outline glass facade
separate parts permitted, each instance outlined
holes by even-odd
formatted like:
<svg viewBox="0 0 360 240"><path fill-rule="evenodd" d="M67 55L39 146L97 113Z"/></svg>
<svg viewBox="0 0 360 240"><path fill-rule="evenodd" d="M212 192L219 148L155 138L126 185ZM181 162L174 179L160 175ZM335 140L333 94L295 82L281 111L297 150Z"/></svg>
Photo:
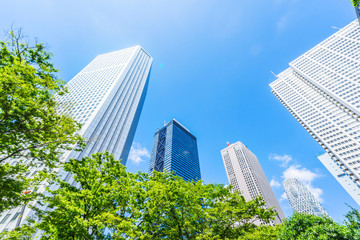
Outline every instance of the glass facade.
<svg viewBox="0 0 360 240"><path fill-rule="evenodd" d="M62 157L62 161L72 158L80 159L85 156L98 152L108 151L114 155L115 159L121 159L125 166L145 99L148 86L150 73L153 59L144 49L139 46L132 47L109 53L98 56L92 61L70 81L66 85L70 93L56 97L60 105L59 112L73 116L77 121L83 124L79 134L83 136L87 141L85 149L81 152L69 151L64 153ZM2 213L0 217L0 231L6 229L10 230L14 228L17 221L10 221L21 216L21 224L33 213L30 208L26 208L22 215L17 214L20 210L22 206L16 208ZM69 173L60 170L58 174L71 184L76 184ZM29 177L39 170L37 167L30 167ZM11 165L17 159L12 159L8 161Z"/></svg>
<svg viewBox="0 0 360 240"><path fill-rule="evenodd" d="M356 15L360 25L360 4L359 4L353 8L355 8Z"/></svg>
<svg viewBox="0 0 360 240"><path fill-rule="evenodd" d="M196 137L191 134L186 128L174 119L155 132L150 162L149 169L149 175L154 171L164 172L165 171L173 172L178 176L182 177L185 181L197 180L201 179L200 169Z"/></svg>
<svg viewBox="0 0 360 240"><path fill-rule="evenodd" d="M273 93L295 118L325 150L330 156L332 160L357 186L360 194L360 77L360 24L355 20L326 39L290 63L290 67L278 75L278 79L270 84Z"/></svg>
<svg viewBox="0 0 360 240"><path fill-rule="evenodd" d="M327 213L321 205L307 188L296 179L294 178L290 178L292 179L286 179L283 183L286 194L292 208L294 212L306 213L318 216L328 215Z"/></svg>

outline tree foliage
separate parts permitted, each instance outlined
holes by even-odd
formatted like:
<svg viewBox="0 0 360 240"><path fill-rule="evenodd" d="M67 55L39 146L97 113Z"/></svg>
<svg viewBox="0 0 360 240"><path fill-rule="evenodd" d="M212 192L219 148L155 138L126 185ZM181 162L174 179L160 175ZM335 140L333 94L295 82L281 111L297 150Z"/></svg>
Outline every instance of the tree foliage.
<svg viewBox="0 0 360 240"><path fill-rule="evenodd" d="M237 239L237 237L256 227L254 222L260 219L265 222L272 220L275 214L274 210L264 208L264 202L259 198L247 202L239 192L233 192L231 187L225 188L221 185L205 184L201 181L187 182L180 178L169 173L161 173L155 172L149 177L145 176L143 183L144 195L143 199L147 199L140 205L140 218L137 225L137 228L143 239L162 239L166 238L175 239Z"/></svg>
<svg viewBox="0 0 360 240"><path fill-rule="evenodd" d="M36 228L45 231L44 239L93 239L96 237L102 240L105 236L104 230L106 227L116 232L131 232L131 227L133 220L131 215L127 215L132 205L131 193L136 179L136 175L126 172L125 167L108 153L98 153L91 156L93 157L85 157L80 161L73 159L68 162L64 165L64 170L73 174L73 178L76 183L75 186L58 178L56 181L59 188L55 190L51 190L54 186L47 189L51 196L44 196L42 203L47 205L47 212L37 209L38 215L41 221Z"/></svg>
<svg viewBox="0 0 360 240"><path fill-rule="evenodd" d="M76 143L81 142L81 137L75 133L82 127L69 116L59 114L57 110L59 106L55 99L55 95L61 95L66 92L63 81L57 79L55 75L57 71L50 62L51 54L47 52L44 45L40 43L30 44L24 39L21 29L15 31L11 30L9 34L10 41L0 41L0 159L0 187L5 190L0 193L0 212L7 208L15 206L24 201L22 192L31 186L29 181L22 176L32 165L41 165L46 169L50 169L56 166L63 151L68 149ZM6 160L11 160L11 164L4 164Z"/></svg>
<svg viewBox="0 0 360 240"><path fill-rule="evenodd" d="M252 231L247 232L244 236L243 236L238 239L245 240L276 240L280 238L278 237L282 230L282 225L280 224L274 227L272 226L266 226L264 225L257 228L256 228Z"/></svg>
<svg viewBox="0 0 360 240"><path fill-rule="evenodd" d="M330 218L325 216L320 217L302 213L296 213L281 224L274 227L267 225L258 226L253 223L260 220L264 223L269 223L275 215L275 210L264 208L264 202L259 198L246 202L243 196L229 187L213 184L205 184L200 181L188 182L170 173L163 173L155 172L150 176L144 173L129 173L119 160L115 160L108 152L94 154L81 160L73 159L64 164L64 170L72 174L73 182L69 183L59 176L53 185L48 188L49 194L42 197L41 204L33 208L37 211L36 221L32 220L26 225L11 232L7 232L0 236L6 239L30 239L35 236L35 230L42 231L41 239L180 239L195 240L212 239L277 240L309 240L313 239L342 240L359 239L360 215L358 210L352 208L346 216L347 220L345 225L336 223Z"/></svg>
<svg viewBox="0 0 360 240"><path fill-rule="evenodd" d="M47 190L52 194L43 197L42 204L48 208L37 207L37 213L38 223L33 222L33 228L27 229L38 229L44 231L43 239L235 239L256 228L254 221L258 219L268 223L274 216L274 210L264 208L264 204L259 198L248 202L237 192L233 192L231 188L225 188L221 185L205 184L200 181L188 182L170 173L161 173L155 172L152 176L142 173L133 174L126 171L125 167L108 153L98 153L80 160L71 160L64 164L64 169L72 174L76 184L70 184L59 178L56 181L58 189L51 187ZM19 228L14 232L20 233Z"/></svg>
<svg viewBox="0 0 360 240"><path fill-rule="evenodd" d="M278 238L285 240L315 240L319 239L334 240L352 240L359 239L358 236L352 234L350 230L347 226L336 223L330 218L325 216L321 217L303 213L295 213L283 223L283 227L281 232Z"/></svg>
<svg viewBox="0 0 360 240"><path fill-rule="evenodd" d="M345 215L346 219L345 223L346 225L350 230L354 236L358 236L358 239L360 239L360 215L359 210L356 209L348 205L351 210Z"/></svg>
<svg viewBox="0 0 360 240"><path fill-rule="evenodd" d="M360 4L360 0L352 0L353 6L356 7L356 6L360 7L359 4Z"/></svg>

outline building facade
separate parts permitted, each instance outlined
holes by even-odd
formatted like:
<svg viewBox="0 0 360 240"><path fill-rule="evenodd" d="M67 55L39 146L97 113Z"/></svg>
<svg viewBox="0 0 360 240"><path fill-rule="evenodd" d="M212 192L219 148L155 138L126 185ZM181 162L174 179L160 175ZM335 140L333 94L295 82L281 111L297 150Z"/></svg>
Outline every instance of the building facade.
<svg viewBox="0 0 360 240"><path fill-rule="evenodd" d="M358 5L354 7L355 9L356 15L359 23L360 25L360 8L359 3Z"/></svg>
<svg viewBox="0 0 360 240"><path fill-rule="evenodd" d="M342 169L334 162L329 154L326 153L319 156L318 157L318 158L327 169L341 185L349 194L360 207L360 192L358 187Z"/></svg>
<svg viewBox="0 0 360 240"><path fill-rule="evenodd" d="M296 179L294 178L290 178L292 179L286 179L283 183L283 184L287 197L294 212L305 213L306 213L318 216L328 215L327 213L321 205L307 188Z"/></svg>
<svg viewBox="0 0 360 240"><path fill-rule="evenodd" d="M240 142L233 143L221 151L221 153L223 160L229 183L244 196L246 201L251 200L259 196L261 196L265 202L267 208L274 207L277 213L274 223L279 224L285 216L271 188L269 183L257 158L245 145Z"/></svg>
<svg viewBox="0 0 360 240"><path fill-rule="evenodd" d="M164 171L173 172L187 181L196 180L200 180L201 176L196 137L190 133L191 132L176 120L174 118L162 128L157 130L154 135L154 137L151 155L149 167L149 175L154 171L162 172Z"/></svg>
<svg viewBox="0 0 360 240"><path fill-rule="evenodd" d="M270 84L273 93L278 99L290 112L296 119L326 151L337 166L359 187L360 167L360 56L360 28L357 20L355 20L289 64L290 67L278 75L276 80Z"/></svg>
<svg viewBox="0 0 360 240"><path fill-rule="evenodd" d="M153 58L146 51L139 46L133 47L101 55L98 56L72 79L66 84L69 93L56 98L60 105L59 112L63 114L68 114L72 116L79 122L83 124L79 134L83 136L87 142L85 149L81 152L71 151L65 152L62 157L62 161L72 158L80 159L85 156L98 152L108 151L114 155L116 159L121 159L125 166L144 102L147 90ZM0 217L0 231L7 229L12 229L18 225L21 225L27 217L32 215L30 209L20 205L19 207L2 213ZM58 173L68 182L73 183L72 176L62 170ZM39 170L35 167L31 167L31 174Z"/></svg>

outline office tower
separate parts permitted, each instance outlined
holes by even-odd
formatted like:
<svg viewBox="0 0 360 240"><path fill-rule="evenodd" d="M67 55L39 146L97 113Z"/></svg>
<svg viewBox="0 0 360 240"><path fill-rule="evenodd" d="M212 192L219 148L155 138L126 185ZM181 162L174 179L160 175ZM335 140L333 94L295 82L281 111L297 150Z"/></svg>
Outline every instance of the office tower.
<svg viewBox="0 0 360 240"><path fill-rule="evenodd" d="M296 179L294 178L290 178L292 179L286 179L283 183L285 191L291 206L294 212L306 213L318 216L328 215L321 205L307 188Z"/></svg>
<svg viewBox="0 0 360 240"><path fill-rule="evenodd" d="M133 47L101 55L98 56L72 79L66 85L68 89L69 93L58 97L57 100L60 104L60 112L74 116L77 121L83 124L79 133L87 140L87 145L82 152L69 151L64 153L62 157L63 161L70 158L75 158L80 159L85 156L98 152L108 151L114 155L116 159L122 159L122 163L125 165L135 132L145 98L149 81L150 71L153 58L139 46ZM0 231L7 229L13 229L17 224L20 217L20 226L31 212L27 207L24 211L21 206L5 212L0 217ZM71 175L60 170L59 174L63 176L67 182L74 183ZM38 169L32 167L30 175Z"/></svg>
<svg viewBox="0 0 360 240"><path fill-rule="evenodd" d="M221 153L223 160L229 183L245 197L246 201L251 200L261 195L267 206L267 208L274 207L277 213L275 220L275 224L280 224L285 217L267 179L257 158L245 145L240 142L235 143L230 145L221 151ZM256 223L260 225L260 222Z"/></svg>
<svg viewBox="0 0 360 240"><path fill-rule="evenodd" d="M356 15L360 25L360 11L359 4L353 8L355 8Z"/></svg>
<svg viewBox="0 0 360 240"><path fill-rule="evenodd" d="M127 159L145 99L147 90L152 62L152 57L139 46L133 47L97 56L94 60L70 81L67 85L70 93L59 98L59 102L67 107L61 111L73 115L82 125L81 134L85 139L89 139L85 150L75 157L79 158L98 152L108 151L114 155L115 159L121 159L123 164L126 164Z"/></svg>
<svg viewBox="0 0 360 240"><path fill-rule="evenodd" d="M352 181L348 175L344 173L342 169L332 160L330 155L326 153L319 156L318 157L318 158L328 170L341 185L349 194L356 202L359 206L360 204L360 194L359 187Z"/></svg>
<svg viewBox="0 0 360 240"><path fill-rule="evenodd" d="M329 154L333 160L355 183L359 188L360 166L360 64L360 29L357 19L290 63L290 67L278 75L276 80L270 84L273 93L279 100L311 135L325 150Z"/></svg>
<svg viewBox="0 0 360 240"><path fill-rule="evenodd" d="M197 140L195 136L191 134L189 130L177 121L174 119L169 122L155 132L154 137L150 161L149 168L149 175L154 171L163 172L163 171L174 172L178 176L182 177L185 181L197 180L201 179L197 144Z"/></svg>

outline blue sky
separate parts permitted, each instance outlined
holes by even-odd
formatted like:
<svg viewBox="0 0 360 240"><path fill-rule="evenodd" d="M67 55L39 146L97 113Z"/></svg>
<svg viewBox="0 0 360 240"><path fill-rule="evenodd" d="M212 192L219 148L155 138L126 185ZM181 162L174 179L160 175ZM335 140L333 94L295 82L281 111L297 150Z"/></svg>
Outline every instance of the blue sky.
<svg viewBox="0 0 360 240"><path fill-rule="evenodd" d="M271 93L268 84L276 79L270 72L279 73L288 67L288 63L336 31L328 26L343 27L356 18L350 1L326 0L257 0L174 0L84 1L19 0L2 2L0 10L0 30L7 30L12 24L23 27L29 37L36 37L42 42L48 43L49 48L55 55L53 59L62 79L68 81L97 55L140 44L154 59L148 93L137 130L133 153L127 164L129 171L147 171L154 132L165 122L175 118L188 128L198 139L201 172L204 182L228 184L220 152L227 142L242 141L258 158L285 214L289 216L292 212L287 200L281 197L284 191L280 184L285 176L299 176L321 200L325 208L335 220L341 221L348 210L344 203L359 207L327 171L316 156L324 151Z"/></svg>

